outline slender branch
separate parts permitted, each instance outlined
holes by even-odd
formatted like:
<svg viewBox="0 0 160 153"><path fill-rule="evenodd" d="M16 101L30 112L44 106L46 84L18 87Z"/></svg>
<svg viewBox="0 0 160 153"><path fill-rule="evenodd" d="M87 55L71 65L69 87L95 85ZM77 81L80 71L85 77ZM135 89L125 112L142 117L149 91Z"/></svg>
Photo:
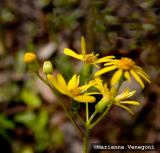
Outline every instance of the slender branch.
<svg viewBox="0 0 160 153"><path fill-rule="evenodd" d="M88 103L86 101L86 121L90 120L89 119L89 112Z"/></svg>
<svg viewBox="0 0 160 153"><path fill-rule="evenodd" d="M91 123L94 118L97 114L97 111L94 111L94 112L89 119L88 122Z"/></svg>
<svg viewBox="0 0 160 153"><path fill-rule="evenodd" d="M61 106L64 110L67 116L70 120L73 125L77 130L81 138L84 136L83 132L82 131L79 127L75 121L72 117L70 113L71 112L68 112L66 107L61 101L60 99L59 101L58 101ZM54 90L50 84L38 73L36 73L37 75L46 85L50 87L51 91L55 94ZM59 99L59 98L56 94L57 99Z"/></svg>

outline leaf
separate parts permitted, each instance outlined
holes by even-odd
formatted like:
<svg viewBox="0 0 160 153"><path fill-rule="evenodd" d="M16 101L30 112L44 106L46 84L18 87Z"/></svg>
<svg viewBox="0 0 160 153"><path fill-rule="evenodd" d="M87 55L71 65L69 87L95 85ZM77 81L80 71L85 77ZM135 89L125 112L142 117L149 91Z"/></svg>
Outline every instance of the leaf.
<svg viewBox="0 0 160 153"><path fill-rule="evenodd" d="M31 128L33 128L36 122L35 123L36 119L36 116L33 112L29 111L21 113L20 113L16 115L15 114L14 120L18 122L22 123Z"/></svg>
<svg viewBox="0 0 160 153"><path fill-rule="evenodd" d="M27 89L23 89L21 93L21 100L26 104L34 108L40 107L42 102L41 103L41 99L37 96L39 95L36 95L36 94L32 92Z"/></svg>
<svg viewBox="0 0 160 153"><path fill-rule="evenodd" d="M14 121L12 121L6 118L8 117L4 116L6 115L0 114L0 126L6 129L13 129L15 126L13 122Z"/></svg>
<svg viewBox="0 0 160 153"><path fill-rule="evenodd" d="M48 122L49 116L48 112L46 111L48 110L43 109L42 111L41 109L37 116L36 122L34 123L36 123L34 127L35 130L38 131L42 131L46 126Z"/></svg>

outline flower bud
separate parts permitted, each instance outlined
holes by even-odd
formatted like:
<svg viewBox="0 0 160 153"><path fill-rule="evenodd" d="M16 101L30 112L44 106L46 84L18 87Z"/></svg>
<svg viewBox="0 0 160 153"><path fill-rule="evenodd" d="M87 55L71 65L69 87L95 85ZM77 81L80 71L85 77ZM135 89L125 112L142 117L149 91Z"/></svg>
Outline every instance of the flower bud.
<svg viewBox="0 0 160 153"><path fill-rule="evenodd" d="M52 74L53 72L53 67L51 62L49 61L45 61L43 65L43 72L46 74Z"/></svg>
<svg viewBox="0 0 160 153"><path fill-rule="evenodd" d="M28 53L25 53L24 57L24 61L27 65L29 70L36 72L38 71L39 66L36 55L35 54L31 52L26 52Z"/></svg>
<svg viewBox="0 0 160 153"><path fill-rule="evenodd" d="M97 113L102 113L106 107L108 103L108 100L107 99L103 97L95 106L95 109Z"/></svg>

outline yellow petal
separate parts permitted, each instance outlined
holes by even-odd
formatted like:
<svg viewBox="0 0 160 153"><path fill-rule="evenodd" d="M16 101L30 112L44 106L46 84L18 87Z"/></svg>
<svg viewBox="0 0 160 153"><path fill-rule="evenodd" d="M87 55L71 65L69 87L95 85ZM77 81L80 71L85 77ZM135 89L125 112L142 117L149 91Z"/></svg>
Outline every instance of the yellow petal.
<svg viewBox="0 0 160 153"><path fill-rule="evenodd" d="M114 86L120 79L123 71L124 70L120 69L116 71L113 76L111 80L111 85Z"/></svg>
<svg viewBox="0 0 160 153"><path fill-rule="evenodd" d="M132 90L134 91L131 91L127 93L125 98L128 98L132 96L136 93L136 90Z"/></svg>
<svg viewBox="0 0 160 153"><path fill-rule="evenodd" d="M79 102L83 102L84 103L88 102L91 103L95 102L96 98L95 100L95 97L86 95L83 95L79 96L73 97L73 99Z"/></svg>
<svg viewBox="0 0 160 153"><path fill-rule="evenodd" d="M124 104L136 105L140 105L141 103L137 101L123 101L119 103Z"/></svg>
<svg viewBox="0 0 160 153"><path fill-rule="evenodd" d="M64 89L61 88L61 86L59 86L57 79L53 76L49 74L47 76L48 81L60 92L61 92L61 93L66 95L66 92L62 90Z"/></svg>
<svg viewBox="0 0 160 153"><path fill-rule="evenodd" d="M84 57L85 53L86 55L86 51L85 40L83 36L81 38L81 49L83 57Z"/></svg>
<svg viewBox="0 0 160 153"><path fill-rule="evenodd" d="M117 60L113 59L115 60L110 59L112 60L104 64L104 66L108 66L117 64Z"/></svg>
<svg viewBox="0 0 160 153"><path fill-rule="evenodd" d="M125 71L124 75L126 79L130 82L130 75L128 71Z"/></svg>
<svg viewBox="0 0 160 153"><path fill-rule="evenodd" d="M68 88L69 90L73 89L77 87L77 78L76 73L75 76L74 74L68 83Z"/></svg>
<svg viewBox="0 0 160 153"><path fill-rule="evenodd" d="M84 92L85 91L96 84L95 80L90 81L88 84L86 84L80 87L80 90Z"/></svg>
<svg viewBox="0 0 160 153"><path fill-rule="evenodd" d="M144 88L144 84L143 83L139 76L132 70L130 72L132 75L141 86L143 88Z"/></svg>
<svg viewBox="0 0 160 153"><path fill-rule="evenodd" d="M78 59L79 60L83 60L83 56L76 53L70 49L69 48L65 48L64 50L64 54L65 54L74 58Z"/></svg>
<svg viewBox="0 0 160 153"><path fill-rule="evenodd" d="M97 92L88 92L90 93L85 93L85 95L94 95L101 94L103 93Z"/></svg>
<svg viewBox="0 0 160 153"><path fill-rule="evenodd" d="M136 71L137 73L149 83L151 83L151 80L150 82L149 78L146 77L142 72L138 71Z"/></svg>
<svg viewBox="0 0 160 153"><path fill-rule="evenodd" d="M111 66L107 67L101 69L95 73L95 76L98 76L108 72L116 69L118 67L114 65L115 66Z"/></svg>
<svg viewBox="0 0 160 153"><path fill-rule="evenodd" d="M120 107L121 107L125 109L130 113L133 115L134 113L131 109L123 105L117 104L119 105L115 104Z"/></svg>
<svg viewBox="0 0 160 153"><path fill-rule="evenodd" d="M107 83L105 83L104 86L104 94L107 95L109 94L109 90L107 86Z"/></svg>
<svg viewBox="0 0 160 153"><path fill-rule="evenodd" d="M102 80L101 79L97 77L98 78L95 78L96 83L95 87L99 89L99 91L103 94L105 94L104 89L104 85L103 87Z"/></svg>
<svg viewBox="0 0 160 153"><path fill-rule="evenodd" d="M116 95L115 101L119 101L126 98L128 93L129 93L129 89L125 89L122 93L117 96Z"/></svg>
<svg viewBox="0 0 160 153"><path fill-rule="evenodd" d="M58 84L63 91L68 95L70 95L70 93L67 86L66 82L61 74L59 74L61 73L57 74L57 78Z"/></svg>
<svg viewBox="0 0 160 153"><path fill-rule="evenodd" d="M144 72L142 68L138 66L135 66L136 70L140 72L146 77L149 79L150 78L148 74Z"/></svg>
<svg viewBox="0 0 160 153"><path fill-rule="evenodd" d="M100 63L110 61L114 58L116 57L114 56L107 56L96 60L95 63Z"/></svg>
<svg viewBox="0 0 160 153"><path fill-rule="evenodd" d="M76 86L78 87L80 79L80 76L78 74L77 79Z"/></svg>

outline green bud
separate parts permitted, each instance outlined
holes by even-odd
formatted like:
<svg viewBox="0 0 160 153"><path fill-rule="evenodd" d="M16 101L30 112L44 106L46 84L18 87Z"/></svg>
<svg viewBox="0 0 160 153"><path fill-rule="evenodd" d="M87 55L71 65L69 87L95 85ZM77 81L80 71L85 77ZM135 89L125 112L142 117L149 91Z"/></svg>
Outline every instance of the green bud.
<svg viewBox="0 0 160 153"><path fill-rule="evenodd" d="M108 104L108 100L107 99L103 97L95 106L95 110L99 113L102 113Z"/></svg>
<svg viewBox="0 0 160 153"><path fill-rule="evenodd" d="M51 62L49 61L45 61L43 65L43 72L46 74L52 74L53 72L53 67Z"/></svg>

